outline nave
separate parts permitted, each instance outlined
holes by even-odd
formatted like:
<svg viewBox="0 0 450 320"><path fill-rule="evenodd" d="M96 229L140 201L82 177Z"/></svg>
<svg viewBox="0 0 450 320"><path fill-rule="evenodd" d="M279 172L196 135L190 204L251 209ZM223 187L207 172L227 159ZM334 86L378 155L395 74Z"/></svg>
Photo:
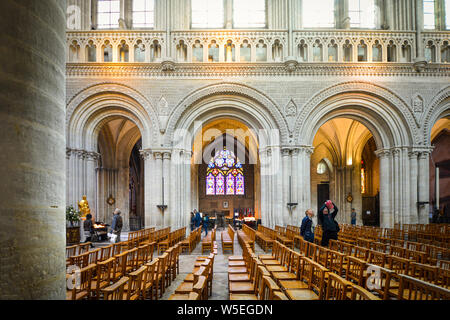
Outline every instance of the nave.
<svg viewBox="0 0 450 320"><path fill-rule="evenodd" d="M170 231L170 227L159 230L149 229L128 233L128 240L91 250L88 243L66 248L67 266L80 266L80 284L67 292L67 299L152 300L353 300L450 300L450 250L448 246L448 226L407 225L390 229L373 228L342 225L338 241L332 240L328 249L319 245L321 238L320 227L316 228L314 244L304 241L296 226L276 226L274 230L261 225L255 230L244 225L242 230L234 230L229 224L225 230L210 229L206 238L198 228L186 237L186 228Z"/></svg>

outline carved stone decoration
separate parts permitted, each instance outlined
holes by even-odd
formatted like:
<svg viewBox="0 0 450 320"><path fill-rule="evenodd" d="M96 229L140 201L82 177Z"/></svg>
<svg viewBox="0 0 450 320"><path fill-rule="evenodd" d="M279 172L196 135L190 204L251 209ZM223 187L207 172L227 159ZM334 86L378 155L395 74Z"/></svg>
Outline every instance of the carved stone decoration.
<svg viewBox="0 0 450 320"><path fill-rule="evenodd" d="M162 115L167 116L169 113L169 108L167 100L163 97L160 98L158 105L158 111L159 115Z"/></svg>
<svg viewBox="0 0 450 320"><path fill-rule="evenodd" d="M286 106L285 109L285 113L286 117L296 117L297 113L297 107L293 99L292 98Z"/></svg>
<svg viewBox="0 0 450 320"><path fill-rule="evenodd" d="M286 58L284 63L285 67L288 72L292 72L296 70L299 64L297 58L291 56Z"/></svg>
<svg viewBox="0 0 450 320"><path fill-rule="evenodd" d="M161 70L164 72L168 72L175 71L175 63L172 59L168 59L161 62Z"/></svg>
<svg viewBox="0 0 450 320"><path fill-rule="evenodd" d="M412 99L413 112L416 113L423 113L424 107L424 102L422 97L418 94L416 94Z"/></svg>
<svg viewBox="0 0 450 320"><path fill-rule="evenodd" d="M426 60L425 62L425 59L418 59L414 62L413 67L418 73L422 72L426 69L428 64Z"/></svg>

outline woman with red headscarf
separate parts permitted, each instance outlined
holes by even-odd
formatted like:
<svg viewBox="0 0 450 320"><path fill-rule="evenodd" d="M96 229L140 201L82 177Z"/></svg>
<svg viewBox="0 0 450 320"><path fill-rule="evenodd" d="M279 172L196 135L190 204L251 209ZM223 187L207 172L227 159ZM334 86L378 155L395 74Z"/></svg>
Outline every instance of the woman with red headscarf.
<svg viewBox="0 0 450 320"><path fill-rule="evenodd" d="M327 200L323 206L319 209L318 216L319 224L321 224L323 232L322 237L321 245L328 248L329 240L332 239L337 240L337 235L340 229L338 223L334 220L338 212L338 208L331 200Z"/></svg>

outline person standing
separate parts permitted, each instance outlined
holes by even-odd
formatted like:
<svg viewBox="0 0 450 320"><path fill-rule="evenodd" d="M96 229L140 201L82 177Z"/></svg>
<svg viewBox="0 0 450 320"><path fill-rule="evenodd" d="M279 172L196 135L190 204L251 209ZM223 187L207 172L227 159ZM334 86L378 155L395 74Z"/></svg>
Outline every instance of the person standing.
<svg viewBox="0 0 450 320"><path fill-rule="evenodd" d="M205 213L203 219L203 228L205 232L205 237L206 237L208 233L208 229L209 219L208 214Z"/></svg>
<svg viewBox="0 0 450 320"><path fill-rule="evenodd" d="M356 225L356 212L354 208L352 208L351 215L351 225Z"/></svg>
<svg viewBox="0 0 450 320"><path fill-rule="evenodd" d="M193 212L191 212L190 215L190 227L191 233L194 229L195 221L195 217Z"/></svg>
<svg viewBox="0 0 450 320"><path fill-rule="evenodd" d="M321 245L328 248L329 240L331 239L338 240L338 233L340 229L338 223L334 220L338 212L338 208L331 200L327 200L323 206L319 209L318 218L322 226L323 231Z"/></svg>
<svg viewBox="0 0 450 320"><path fill-rule="evenodd" d="M116 243L120 242L121 232L123 225L123 221L121 215L120 217L121 212L120 209L116 208L114 212L113 220L112 222L111 229L113 234L117 235L116 242L115 240Z"/></svg>
<svg viewBox="0 0 450 320"><path fill-rule="evenodd" d="M199 212L195 210L194 209L195 217L195 228L198 228L201 224L201 217Z"/></svg>
<svg viewBox="0 0 450 320"><path fill-rule="evenodd" d="M94 231L92 219L92 215L91 214L87 214L86 217L86 219L83 223L84 234L86 238L85 243L90 242L91 242L93 237ZM94 247L92 243L90 245L92 249Z"/></svg>
<svg viewBox="0 0 450 320"><path fill-rule="evenodd" d="M302 221L300 230L300 234L304 239L304 240L312 243L314 242L313 223L312 219L314 216L312 209L308 209L305 213L305 216Z"/></svg>

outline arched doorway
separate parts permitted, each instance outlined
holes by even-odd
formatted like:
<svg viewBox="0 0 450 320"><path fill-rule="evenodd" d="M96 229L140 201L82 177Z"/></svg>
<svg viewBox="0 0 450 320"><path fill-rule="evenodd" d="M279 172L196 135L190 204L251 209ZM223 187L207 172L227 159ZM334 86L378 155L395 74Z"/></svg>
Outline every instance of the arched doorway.
<svg viewBox="0 0 450 320"><path fill-rule="evenodd" d="M97 169L97 185L98 221L111 224L112 214L115 208L121 209L124 223L124 230L136 230L143 227L143 216L144 212L143 208L144 174L143 162L140 156L139 151L142 147L141 135L138 127L129 119L122 117L107 117L99 124L98 147L100 158Z"/></svg>
<svg viewBox="0 0 450 320"><path fill-rule="evenodd" d="M139 93L127 87L117 84L102 84L87 88L74 96L68 104L67 113L67 204L76 206L83 195L87 196L94 218L98 221L111 224L113 208L120 208L124 222L123 230L130 230L130 214L133 210L132 200L136 201L136 215L145 214L142 206L143 190L143 185L148 179L142 182L144 165L140 165L134 176L142 178L137 185L137 177L133 182L136 193L135 198L130 197L131 179L130 165L136 167L139 149L148 149L154 140L155 133L159 128L152 105ZM146 197L144 201L149 202L152 197ZM146 174L150 174L151 170L145 170ZM135 187L139 184L139 190Z"/></svg>
<svg viewBox="0 0 450 320"><path fill-rule="evenodd" d="M313 208L317 211L328 199L334 201L340 210L337 220L344 223L350 223L350 214L352 207L357 211L357 225L379 225L379 160L375 153L377 149L375 141L371 133L367 127L358 121L350 118L337 117L326 122L318 129L313 142L314 151L311 156L311 196Z"/></svg>
<svg viewBox="0 0 450 320"><path fill-rule="evenodd" d="M171 199L171 219L182 225L189 225L189 212L199 208L199 165L208 163L211 159L212 153L203 162L202 155L202 149L206 147L216 138L225 134L229 136L238 138L248 151L249 155L256 159L254 182L255 187L254 208L255 216L261 219L264 225L271 226L284 223L284 215L288 213L283 204L283 175L281 165L281 142L286 138L288 130L278 110L268 98L256 90L244 85L226 83L201 88L181 101L167 122L166 143L173 143L171 162L174 166L171 177L175 191ZM239 135L248 136L247 140L240 140ZM236 129L236 133L226 132L232 129ZM204 136L207 130L210 137ZM184 175L187 170L190 175ZM285 223L289 223L288 216Z"/></svg>
<svg viewBox="0 0 450 320"><path fill-rule="evenodd" d="M201 212L207 213L211 216L217 216L231 219L235 216L248 221L255 221L260 218L259 204L260 200L260 182L259 165L255 155L250 154L249 146L252 142L244 138L251 138L248 134L246 135L242 124L238 122L229 120L223 120L208 124L202 131L203 138L202 159L201 163L193 164L197 169L198 207ZM210 136L211 130L215 130L215 135L224 130L228 133L223 133L217 136ZM194 149L195 155L199 152ZM222 126L222 130L217 129Z"/></svg>
<svg viewBox="0 0 450 320"><path fill-rule="evenodd" d="M434 223L450 223L450 116L448 116L438 120L431 129L431 143L434 148L430 156L430 180L429 184L430 192L430 221ZM437 182L437 173L439 174Z"/></svg>

